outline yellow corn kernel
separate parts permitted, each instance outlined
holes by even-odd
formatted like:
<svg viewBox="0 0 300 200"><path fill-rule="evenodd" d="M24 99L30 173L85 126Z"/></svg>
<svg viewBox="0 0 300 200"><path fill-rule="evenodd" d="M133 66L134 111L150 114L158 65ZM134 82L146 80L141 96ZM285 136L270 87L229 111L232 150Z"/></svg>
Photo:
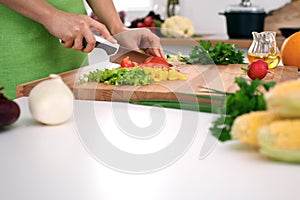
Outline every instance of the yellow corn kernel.
<svg viewBox="0 0 300 200"><path fill-rule="evenodd" d="M168 71L166 70L162 70L160 73L161 80L164 81L168 79Z"/></svg>
<svg viewBox="0 0 300 200"><path fill-rule="evenodd" d="M170 70L169 71L168 80L178 80L179 78L178 73L179 72L173 69L172 69Z"/></svg>
<svg viewBox="0 0 300 200"><path fill-rule="evenodd" d="M299 105L300 99L300 80L289 80L291 81L286 81L278 84L268 92L265 95L268 110L269 110L273 112L277 115L283 117L291 118L295 118L300 117L300 103Z"/></svg>
<svg viewBox="0 0 300 200"><path fill-rule="evenodd" d="M262 127L269 124L273 121L277 119L278 119L278 117L270 112L266 111L254 111L256 112L252 112L241 115L235 119L231 131L231 135L233 138L238 140L249 145L257 147L259 146L258 137L258 130Z"/></svg>
<svg viewBox="0 0 300 200"><path fill-rule="evenodd" d="M187 75L182 73L179 73L179 80L187 80Z"/></svg>
<svg viewBox="0 0 300 200"><path fill-rule="evenodd" d="M280 83L273 87L270 91L271 94L272 92L272 95L286 95L284 94L298 92L300 91L300 80L298 79L296 80L291 80Z"/></svg>
<svg viewBox="0 0 300 200"><path fill-rule="evenodd" d="M168 80L187 80L187 78L186 74L183 74L179 72L176 70L172 69L168 70L167 68L159 68L147 67L142 68L148 73L149 73L150 77L156 82Z"/></svg>
<svg viewBox="0 0 300 200"><path fill-rule="evenodd" d="M280 120L272 122L269 126L270 133L273 137L271 138L273 138L272 142L274 147L278 148L287 149L299 149L300 151L300 119L287 119L285 120Z"/></svg>

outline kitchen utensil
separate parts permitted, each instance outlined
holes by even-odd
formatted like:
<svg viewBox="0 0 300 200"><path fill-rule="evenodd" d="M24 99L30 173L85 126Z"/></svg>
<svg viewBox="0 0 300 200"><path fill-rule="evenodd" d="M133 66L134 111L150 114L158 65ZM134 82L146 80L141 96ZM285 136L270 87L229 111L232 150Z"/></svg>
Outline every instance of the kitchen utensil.
<svg viewBox="0 0 300 200"><path fill-rule="evenodd" d="M110 55L110 61L116 63L121 63L122 59L126 57L126 56L130 56L131 60L139 63L143 62L148 58L153 56L146 54L121 46L118 44L114 44L105 39L100 36L96 35L94 35L96 40L96 43L95 48L100 48L104 50L109 57ZM83 38L83 48L87 45L87 41ZM64 43L63 39L59 41L62 43Z"/></svg>
<svg viewBox="0 0 300 200"><path fill-rule="evenodd" d="M110 57L110 62L115 63L116 63L120 64L123 59L128 56L129 56L130 60L138 63L142 63L146 60L152 57L154 57L153 56L143 53L137 51L121 46L120 46L117 53L111 56Z"/></svg>
<svg viewBox="0 0 300 200"><path fill-rule="evenodd" d="M130 57L130 60L138 63L142 63L146 61L148 59L153 57L151 55L139 52L123 46L121 46L118 44L114 44L105 39L100 36L96 35L94 35L96 40L96 43L95 48L99 48L103 49L110 58L110 62L120 64L123 59L128 56ZM83 46L84 48L87 44L86 40L83 37ZM60 40L61 43L64 43L64 41ZM171 63L170 66L172 66Z"/></svg>
<svg viewBox="0 0 300 200"><path fill-rule="evenodd" d="M112 56L116 54L117 53L120 46L119 44L114 44L103 38L99 36L95 35L94 34L96 41L95 49L96 48L100 48L104 50L107 54L108 56ZM87 44L86 40L84 38L83 40L83 46L84 48Z"/></svg>
<svg viewBox="0 0 300 200"><path fill-rule="evenodd" d="M143 63L147 60L153 57L153 56L148 54L139 52L140 51L133 50L129 48L122 46L121 46L117 44L113 44L99 36L95 35L96 41L96 47L104 49L109 56L110 56L109 60L113 63L121 64L122 60L126 57L128 56L129 57L131 61L133 61L137 63ZM173 66L170 62L169 65L171 67Z"/></svg>
<svg viewBox="0 0 300 200"><path fill-rule="evenodd" d="M283 28L279 28L280 31L283 37L284 36L286 38L299 31L300 31L300 27L285 27Z"/></svg>
<svg viewBox="0 0 300 200"><path fill-rule="evenodd" d="M240 4L236 5L231 5L227 7L224 13L220 13L218 14L226 16L227 33L229 37L230 38L234 38L241 39L239 38L247 39L251 39L252 37L252 31L261 32L264 30L264 20L267 15L267 14L264 10L264 9L257 6L253 6L250 0L242 0Z"/></svg>
<svg viewBox="0 0 300 200"><path fill-rule="evenodd" d="M95 35L96 41L96 48L100 48L104 50L110 58L110 62L120 64L123 59L128 56L130 57L130 60L135 62L140 63L144 62L144 61L152 56L147 54L136 51L129 48L127 48L118 44L114 44L101 37L97 35ZM83 46L86 46L86 40L83 40Z"/></svg>
<svg viewBox="0 0 300 200"><path fill-rule="evenodd" d="M111 56L116 54L118 50L120 45L118 44L114 44L103 38L99 36L95 35L94 34L96 41L95 49L96 48L100 48L104 50L108 56ZM82 43L83 48L85 48L87 44L87 42L84 37ZM64 41L60 39L58 40L62 43L64 43Z"/></svg>

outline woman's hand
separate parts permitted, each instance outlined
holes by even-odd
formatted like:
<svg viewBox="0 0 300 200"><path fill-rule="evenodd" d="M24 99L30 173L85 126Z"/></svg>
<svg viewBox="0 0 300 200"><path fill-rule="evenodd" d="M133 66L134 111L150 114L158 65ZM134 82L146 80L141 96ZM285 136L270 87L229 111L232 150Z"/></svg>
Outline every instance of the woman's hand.
<svg viewBox="0 0 300 200"><path fill-rule="evenodd" d="M164 57L164 53L161 46L160 42L160 38L158 37L148 29L144 28L136 29L129 29L125 28L116 10L112 0L86 0L100 21L106 25L113 36L118 42L122 46L135 50L144 50L145 52L154 56Z"/></svg>
<svg viewBox="0 0 300 200"><path fill-rule="evenodd" d="M164 57L165 56L160 43L160 38L153 33L148 29L146 28L138 28L134 29L124 29L124 31L120 32L117 34L113 36L118 42L121 46L124 46L133 50L134 50L138 51L143 50L148 54L155 56Z"/></svg>
<svg viewBox="0 0 300 200"><path fill-rule="evenodd" d="M113 43L116 43L116 41L111 35L107 29L106 26L86 15L80 14L76 14L68 13L58 10L49 18L42 23L48 31L55 36L63 41L62 45L67 48L71 48L85 52L89 52L93 50L95 46L96 42L94 35L91 30L97 31L106 39ZM83 48L83 38L85 38L87 45Z"/></svg>
<svg viewBox="0 0 300 200"><path fill-rule="evenodd" d="M68 13L57 9L44 0L0 0L0 3L21 14L41 24L52 34L59 39L64 40L63 47L71 48L85 52L90 52L95 46L96 41L94 36L92 30L99 32L105 38L113 43L117 43L116 42L111 35L107 29L106 26L86 15ZM86 48L83 48L82 43L84 37L87 42ZM105 6L103 9L106 10Z"/></svg>

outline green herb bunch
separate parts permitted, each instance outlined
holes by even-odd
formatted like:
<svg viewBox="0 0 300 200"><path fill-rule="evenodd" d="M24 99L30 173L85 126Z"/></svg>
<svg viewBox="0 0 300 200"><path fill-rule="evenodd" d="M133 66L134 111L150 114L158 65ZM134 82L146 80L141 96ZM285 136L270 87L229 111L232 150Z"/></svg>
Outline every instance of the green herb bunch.
<svg viewBox="0 0 300 200"><path fill-rule="evenodd" d="M224 112L222 112L219 118L217 118L213 123L213 125L210 129L211 133L221 141L226 141L231 139L231 133L230 135L231 128L236 117L237 117L245 113L248 113L252 111L266 110L266 104L263 92L258 88L261 86L267 91L276 84L273 82L263 82L257 79L252 81L249 84L243 77L236 77L235 82L239 86L239 90L234 93L227 93L223 109L219 109Z"/></svg>
<svg viewBox="0 0 300 200"><path fill-rule="evenodd" d="M223 43L217 42L215 44L213 48L211 41L204 41L202 40L199 42L200 46L194 46L188 57L182 57L182 61L191 64L197 64L195 63L204 64L217 64L221 65L236 64L242 64L244 61L244 52L240 50L236 50L236 45L234 44L230 44L222 42Z"/></svg>

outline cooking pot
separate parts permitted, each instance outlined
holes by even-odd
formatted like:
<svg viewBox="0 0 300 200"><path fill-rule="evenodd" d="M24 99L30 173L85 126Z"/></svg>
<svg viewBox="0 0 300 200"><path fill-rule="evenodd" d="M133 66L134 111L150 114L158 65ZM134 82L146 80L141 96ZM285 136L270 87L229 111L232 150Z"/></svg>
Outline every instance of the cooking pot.
<svg viewBox="0 0 300 200"><path fill-rule="evenodd" d="M228 6L224 13L220 13L218 14L226 16L227 33L229 37L229 38L246 39L252 39L252 31L261 32L264 30L264 21L267 14L264 10L263 8L260 8L256 6L252 6L252 3L248 0L242 0L241 4Z"/></svg>

